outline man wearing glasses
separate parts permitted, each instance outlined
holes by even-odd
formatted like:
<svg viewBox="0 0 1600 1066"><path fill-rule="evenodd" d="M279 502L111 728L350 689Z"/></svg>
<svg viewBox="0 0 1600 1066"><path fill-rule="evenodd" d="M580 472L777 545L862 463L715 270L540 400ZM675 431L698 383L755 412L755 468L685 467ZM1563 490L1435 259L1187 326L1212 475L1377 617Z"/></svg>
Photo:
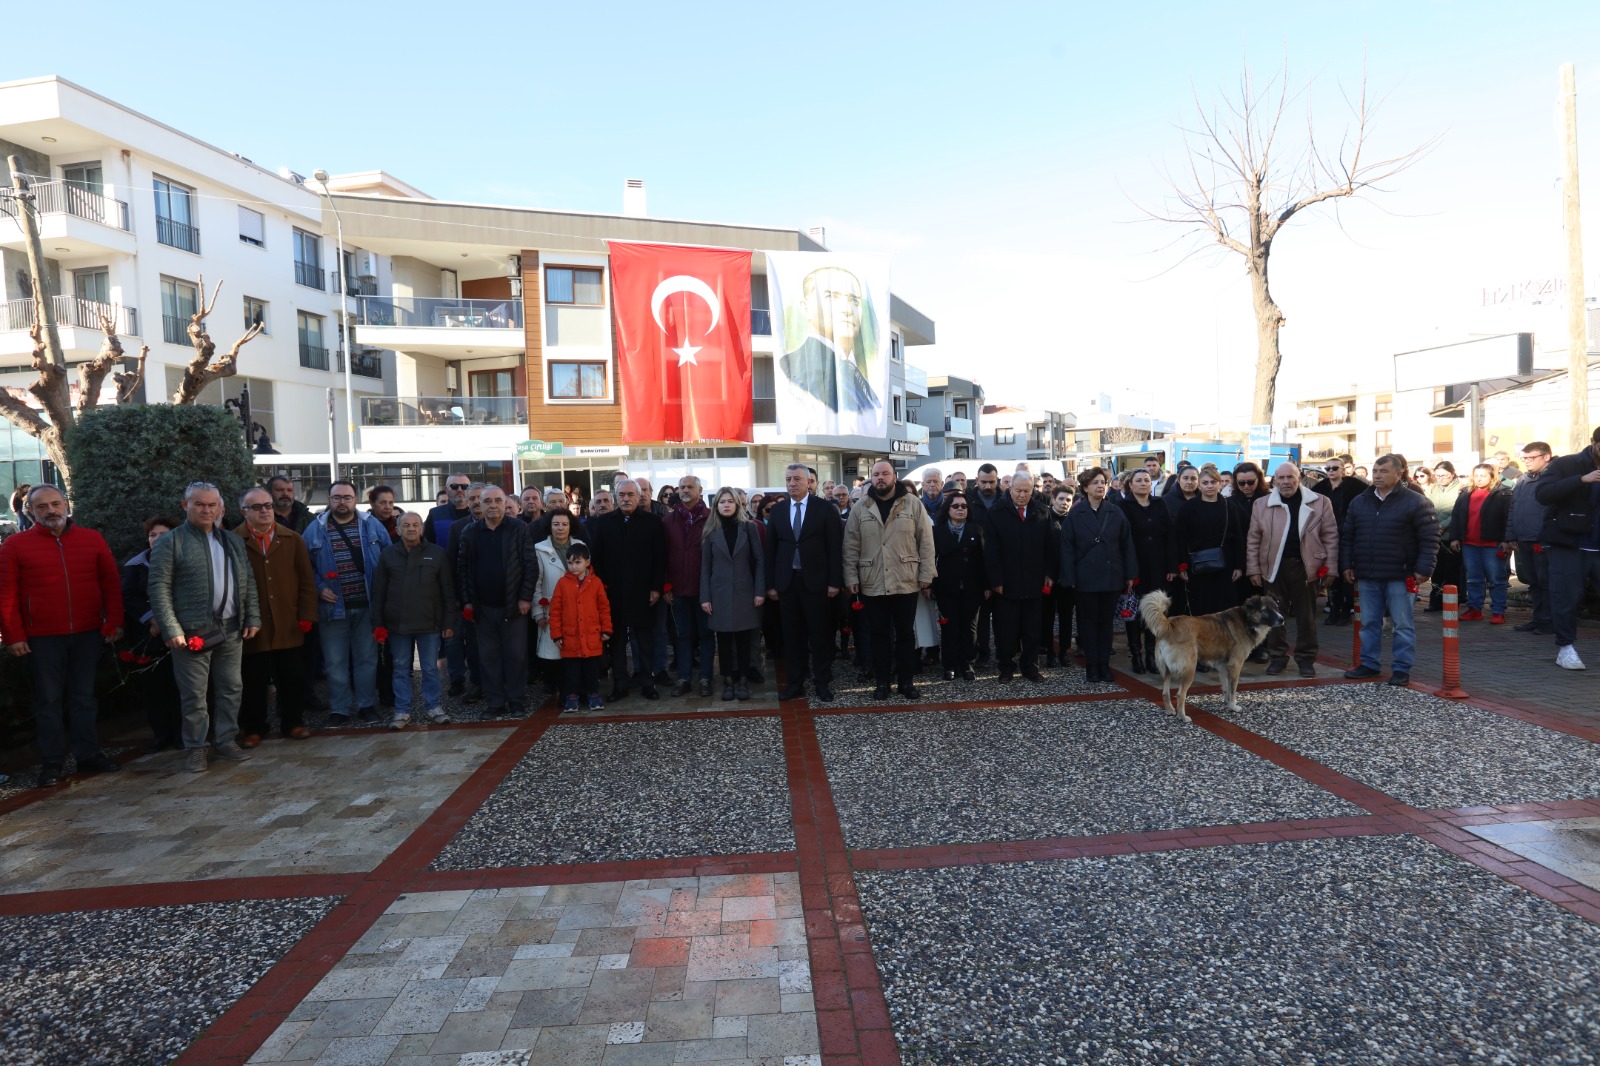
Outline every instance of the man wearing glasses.
<svg viewBox="0 0 1600 1066"><path fill-rule="evenodd" d="M424 539L446 550L450 543L450 531L453 524L471 522L472 515L468 502L468 492L472 483L467 474L455 473L448 476L446 484L447 503L431 508L424 522ZM468 669L464 631L459 627L452 637L442 638L442 647L447 660L449 679L449 694L459 698L465 694ZM449 556L451 567L456 566L455 556Z"/></svg>
<svg viewBox="0 0 1600 1066"><path fill-rule="evenodd" d="M240 503L247 521L233 532L244 544L257 589L261 619L260 631L244 644L241 671L243 687L239 720L239 747L254 748L268 732L267 689L275 681L281 731L286 738L305 739L311 734L304 724L306 682L302 667L302 645L317 616L317 588L309 554L302 537L276 519L272 497L264 488L247 490Z"/></svg>
<svg viewBox="0 0 1600 1066"><path fill-rule="evenodd" d="M353 709L363 721L376 721L378 652L370 619L371 583L381 552L392 543L381 523L373 515L356 512L356 486L346 480L330 485L328 509L307 528L305 542L312 559L318 588L321 645L326 665L330 710L329 725L343 725Z"/></svg>
<svg viewBox="0 0 1600 1066"><path fill-rule="evenodd" d="M1327 461L1324 465L1325 479L1316 484L1313 491L1328 498L1333 508L1336 526L1342 528L1350 503L1369 487L1366 482L1345 473L1345 465L1349 461L1342 456ZM1352 585L1340 575L1329 585L1326 621L1328 625L1350 625L1354 605Z"/></svg>

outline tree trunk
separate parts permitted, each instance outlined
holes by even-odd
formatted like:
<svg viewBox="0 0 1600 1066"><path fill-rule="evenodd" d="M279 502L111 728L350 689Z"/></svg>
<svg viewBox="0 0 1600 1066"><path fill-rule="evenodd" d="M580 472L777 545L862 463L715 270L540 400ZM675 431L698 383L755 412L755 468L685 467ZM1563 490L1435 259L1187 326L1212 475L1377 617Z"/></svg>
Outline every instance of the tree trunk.
<svg viewBox="0 0 1600 1066"><path fill-rule="evenodd" d="M1272 423L1276 392L1276 381L1282 358L1278 339L1285 318L1270 294L1268 279L1268 248L1246 259L1251 283L1258 341L1258 353L1251 416L1251 425L1268 425Z"/></svg>

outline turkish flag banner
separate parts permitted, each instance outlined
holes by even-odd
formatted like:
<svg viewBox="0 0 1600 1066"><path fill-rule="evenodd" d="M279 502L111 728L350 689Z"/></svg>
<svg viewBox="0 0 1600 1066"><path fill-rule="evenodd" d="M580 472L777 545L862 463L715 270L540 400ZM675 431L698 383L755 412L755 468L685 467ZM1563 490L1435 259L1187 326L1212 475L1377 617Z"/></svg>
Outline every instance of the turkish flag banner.
<svg viewBox="0 0 1600 1066"><path fill-rule="evenodd" d="M624 443L679 441L751 440L753 431L751 328L751 251L608 241L612 274Z"/></svg>

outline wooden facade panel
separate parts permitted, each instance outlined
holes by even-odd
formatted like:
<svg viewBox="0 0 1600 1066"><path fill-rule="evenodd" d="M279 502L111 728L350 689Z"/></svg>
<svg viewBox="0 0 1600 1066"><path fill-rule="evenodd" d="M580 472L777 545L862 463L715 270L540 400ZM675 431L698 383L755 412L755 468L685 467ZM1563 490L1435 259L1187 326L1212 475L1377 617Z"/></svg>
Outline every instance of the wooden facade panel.
<svg viewBox="0 0 1600 1066"><path fill-rule="evenodd" d="M538 251L523 250L522 255L526 357L526 378L530 428L530 438L580 445L615 445L621 442L620 405L616 402L605 404L547 404L544 345L540 302L542 264ZM613 397L620 400L620 383L616 380L613 360Z"/></svg>

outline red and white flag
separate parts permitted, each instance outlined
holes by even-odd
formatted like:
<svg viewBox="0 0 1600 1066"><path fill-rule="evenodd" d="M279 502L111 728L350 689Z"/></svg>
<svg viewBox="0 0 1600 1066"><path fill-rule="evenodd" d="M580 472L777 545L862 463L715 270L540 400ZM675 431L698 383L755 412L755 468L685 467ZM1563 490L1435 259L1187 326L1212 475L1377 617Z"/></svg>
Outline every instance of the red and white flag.
<svg viewBox="0 0 1600 1066"><path fill-rule="evenodd" d="M751 251L608 241L613 279L615 321L622 400L622 442L750 440L752 435Z"/></svg>

